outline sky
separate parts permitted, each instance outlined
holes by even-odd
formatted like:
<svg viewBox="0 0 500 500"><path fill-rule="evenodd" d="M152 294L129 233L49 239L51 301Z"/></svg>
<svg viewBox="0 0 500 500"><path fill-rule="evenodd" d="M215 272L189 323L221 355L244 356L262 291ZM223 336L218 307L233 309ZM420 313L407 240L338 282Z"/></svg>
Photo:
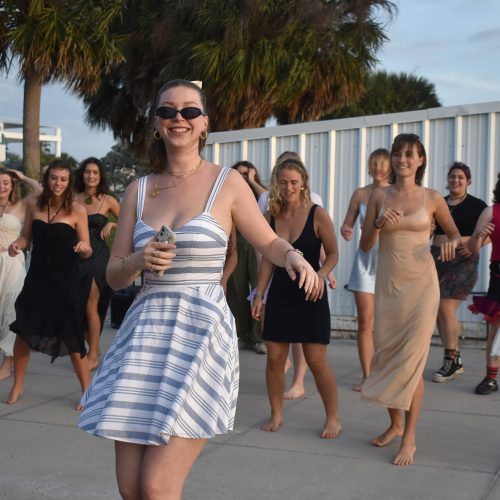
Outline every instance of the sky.
<svg viewBox="0 0 500 500"><path fill-rule="evenodd" d="M404 72L425 78L435 84L437 94L443 106L448 106L500 100L500 64L496 63L500 49L500 2L496 0L395 0L399 13L387 24L386 31L389 40L377 55L380 61L377 68L396 73ZM110 130L92 130L86 125L84 107L79 99L67 93L62 85L47 85L42 89L41 125L62 127L62 150L80 161L89 156L103 157L115 142ZM6 77L3 73L0 77L0 120L21 122L23 93L22 87L13 73ZM20 153L20 146L11 146L12 151Z"/></svg>

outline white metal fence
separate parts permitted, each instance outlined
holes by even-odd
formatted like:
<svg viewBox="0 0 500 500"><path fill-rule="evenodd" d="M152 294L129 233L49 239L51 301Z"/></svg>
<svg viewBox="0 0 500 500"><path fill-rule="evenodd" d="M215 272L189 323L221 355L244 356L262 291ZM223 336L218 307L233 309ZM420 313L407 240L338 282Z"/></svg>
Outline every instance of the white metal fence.
<svg viewBox="0 0 500 500"><path fill-rule="evenodd" d="M230 166L240 160L247 160L255 164L263 180L268 180L276 158L283 151L294 150L302 157L310 175L311 189L320 194L335 224L339 243L340 259L335 272L338 283L337 291L329 293L333 329L355 330L355 308L352 294L344 289L349 277L359 236L359 227L352 242L347 243L340 237L339 229L345 215L352 192L358 187L369 183L367 172L367 159L371 151L380 147L390 148L394 136L401 132L417 133L427 149L428 164L424 185L445 193L447 167L454 161L462 161L471 167L472 183L469 189L470 193L490 203L497 173L500 169L500 125L500 101L485 103L428 109L419 111L360 117L236 131L213 133L209 135L205 152L207 159L225 166ZM467 337L484 338L486 330L480 317L471 315L466 307L471 301L467 299L458 311ZM479 279L474 292L485 292L488 284L488 261L490 249L482 250Z"/></svg>

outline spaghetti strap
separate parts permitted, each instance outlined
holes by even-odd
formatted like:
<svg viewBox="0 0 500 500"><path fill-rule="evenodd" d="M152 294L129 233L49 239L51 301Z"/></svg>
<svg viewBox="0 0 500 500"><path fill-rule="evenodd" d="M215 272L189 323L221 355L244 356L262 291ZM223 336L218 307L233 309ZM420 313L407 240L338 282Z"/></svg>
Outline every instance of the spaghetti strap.
<svg viewBox="0 0 500 500"><path fill-rule="evenodd" d="M222 167L217 177L209 197L205 208L205 212L210 212L214 202L223 184L226 177L231 169L226 167Z"/></svg>
<svg viewBox="0 0 500 500"><path fill-rule="evenodd" d="M106 195L107 194L103 194L99 208L97 214L99 214L105 199Z"/></svg>
<svg viewBox="0 0 500 500"><path fill-rule="evenodd" d="M146 176L139 178L139 182L137 194L137 203L136 207L137 213L137 220L142 220L142 216L144 205L147 181L147 176Z"/></svg>

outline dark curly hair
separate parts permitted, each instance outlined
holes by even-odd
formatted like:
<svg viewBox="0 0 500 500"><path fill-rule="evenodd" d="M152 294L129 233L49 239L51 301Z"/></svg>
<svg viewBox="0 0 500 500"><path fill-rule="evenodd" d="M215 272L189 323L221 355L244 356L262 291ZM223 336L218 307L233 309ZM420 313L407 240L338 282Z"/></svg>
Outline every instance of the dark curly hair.
<svg viewBox="0 0 500 500"><path fill-rule="evenodd" d="M167 163L167 152L163 140L156 140L153 135L156 130L153 123L153 129L149 135L149 140L148 153L150 164L150 170L157 175L165 170ZM159 105L161 96L167 89L178 87L186 87L197 91L199 95L203 111L206 116L207 112L206 96L203 90L197 85L189 80L175 79L167 82L160 88L157 94L155 105L155 110ZM200 135L198 149L200 153L204 148L207 138Z"/></svg>
<svg viewBox="0 0 500 500"><path fill-rule="evenodd" d="M69 179L68 186L62 196L63 199L62 208L67 215L72 214L74 196L73 187L72 189L74 176L72 171L68 164L63 159L57 158L50 162L44 174L42 181L42 192L38 198L37 205L40 210L44 210L53 200L54 196L49 187L49 178L52 170L67 170L69 174Z"/></svg>
<svg viewBox="0 0 500 500"><path fill-rule="evenodd" d="M415 181L418 186L422 185L422 181L425 173L427 162L427 157L425 149L418 135L409 133L403 133L395 136L391 149L391 159L397 153L401 151L403 147L408 146L412 148L416 147L418 156L423 159L422 165L417 170L415 177ZM389 180L392 185L395 181L396 177L391 164L391 172Z"/></svg>
<svg viewBox="0 0 500 500"><path fill-rule="evenodd" d="M97 187L96 195L109 194L109 188L104 169L103 165L101 161L95 157L89 157L82 161L79 167L75 173L75 193L81 193L85 191L85 185L83 177L84 176L85 168L90 164L94 164L98 167L100 176L100 181Z"/></svg>

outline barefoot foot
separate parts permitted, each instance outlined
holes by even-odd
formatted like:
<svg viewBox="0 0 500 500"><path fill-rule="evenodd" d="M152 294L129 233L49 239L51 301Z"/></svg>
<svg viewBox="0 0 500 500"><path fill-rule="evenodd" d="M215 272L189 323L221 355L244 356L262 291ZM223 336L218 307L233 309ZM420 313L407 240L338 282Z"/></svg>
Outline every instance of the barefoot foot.
<svg viewBox="0 0 500 500"><path fill-rule="evenodd" d="M0 367L0 380L8 379L11 375L13 366L13 358L11 357L4 357L4 361Z"/></svg>
<svg viewBox="0 0 500 500"><path fill-rule="evenodd" d="M303 386L297 386L293 385L284 393L283 398L283 399L288 400L296 400L302 398L305 394L305 390Z"/></svg>
<svg viewBox="0 0 500 500"><path fill-rule="evenodd" d="M15 404L23 393L23 389L18 389L12 388L7 397L2 401L6 404Z"/></svg>
<svg viewBox="0 0 500 500"><path fill-rule="evenodd" d="M365 379L363 379L362 382L354 386L353 386L352 390L356 392L361 392L363 387L363 384Z"/></svg>
<svg viewBox="0 0 500 500"><path fill-rule="evenodd" d="M389 445L394 439L403 436L403 429L400 427L396 427L390 426L386 431L372 440L372 445L379 447L383 447Z"/></svg>
<svg viewBox="0 0 500 500"><path fill-rule="evenodd" d="M342 428L340 421L337 419L331 418L333 419L328 419L325 423L324 427L320 435L320 438L327 439L332 439L336 438L340 435Z"/></svg>
<svg viewBox="0 0 500 500"><path fill-rule="evenodd" d="M88 358L89 370L89 371L93 371L95 370L99 367L100 361L98 357L94 358L89 356Z"/></svg>
<svg viewBox="0 0 500 500"><path fill-rule="evenodd" d="M271 419L265 424L261 426L261 430L268 432L277 432L281 426L282 425L282 421L281 417L271 417Z"/></svg>
<svg viewBox="0 0 500 500"><path fill-rule="evenodd" d="M405 466L410 465L414 463L414 455L417 447L413 444L408 444L402 443L399 451L392 463L399 466Z"/></svg>

